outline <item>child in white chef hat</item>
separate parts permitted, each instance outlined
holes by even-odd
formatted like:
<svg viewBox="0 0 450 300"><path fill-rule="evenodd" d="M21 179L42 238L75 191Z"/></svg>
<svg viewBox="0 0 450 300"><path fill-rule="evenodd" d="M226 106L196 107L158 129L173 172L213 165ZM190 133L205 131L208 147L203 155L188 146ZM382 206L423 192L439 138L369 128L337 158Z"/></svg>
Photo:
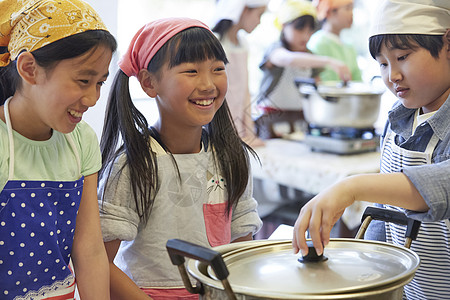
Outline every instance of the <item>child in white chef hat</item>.
<svg viewBox="0 0 450 300"><path fill-rule="evenodd" d="M227 66L228 82L227 102L240 137L251 146L262 146L264 142L255 135L254 123L251 114L251 97L249 89L248 66L248 51L245 40L240 32L251 33L260 23L261 15L265 12L269 0L218 0L216 6L214 18L211 26L212 30L218 37L227 55L229 62Z"/></svg>
<svg viewBox="0 0 450 300"><path fill-rule="evenodd" d="M420 256L421 264L414 278L404 289L406 299L449 299L450 273L450 126L450 0L386 0L381 3L369 42L370 52L379 64L382 77L386 85L398 98L388 116L388 120L382 138L381 174L358 175L343 180L317 196L302 208L295 226L293 244L295 251L301 250L303 254L308 253L304 232L309 229L310 235L318 253L323 253L323 246L329 242L330 230L346 207L357 201L375 202L389 208L405 212L408 217L422 221L417 240L413 242L411 248ZM386 223L385 226L370 226L366 237L384 238L387 242L403 245L405 227Z"/></svg>

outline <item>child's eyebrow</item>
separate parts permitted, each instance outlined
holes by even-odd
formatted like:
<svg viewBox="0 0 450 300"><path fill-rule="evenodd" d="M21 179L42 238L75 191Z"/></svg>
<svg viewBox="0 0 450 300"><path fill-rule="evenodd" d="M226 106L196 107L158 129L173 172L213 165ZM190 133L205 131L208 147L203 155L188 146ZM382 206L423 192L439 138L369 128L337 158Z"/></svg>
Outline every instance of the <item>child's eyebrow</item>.
<svg viewBox="0 0 450 300"><path fill-rule="evenodd" d="M94 70L90 69L86 69L88 70L82 70L76 73L79 75L96 76L98 75L98 72ZM109 71L102 76L104 77L108 77L109 75Z"/></svg>

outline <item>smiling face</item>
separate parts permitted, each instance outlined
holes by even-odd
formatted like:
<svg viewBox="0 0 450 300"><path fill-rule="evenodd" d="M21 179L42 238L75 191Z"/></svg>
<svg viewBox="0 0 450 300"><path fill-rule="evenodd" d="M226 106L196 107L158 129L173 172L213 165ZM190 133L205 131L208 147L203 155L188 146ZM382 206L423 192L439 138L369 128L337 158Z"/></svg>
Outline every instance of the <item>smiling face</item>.
<svg viewBox="0 0 450 300"><path fill-rule="evenodd" d="M199 62L190 62L182 63L171 68L168 67L168 63L165 64L157 77L153 77L152 83L160 115L160 121L162 126L169 123L171 127L178 126L182 131L186 126L193 127L201 127L211 122L217 110L222 106L227 89L227 75L225 69L225 64L223 61L214 59L207 59Z"/></svg>
<svg viewBox="0 0 450 300"><path fill-rule="evenodd" d="M445 43L437 58L432 57L428 50L420 47L413 49L389 49L387 45L382 45L380 52L376 59L380 66L381 74L385 84L399 99L406 108L421 108L424 113L437 110L446 100L450 93L450 58L449 43Z"/></svg>
<svg viewBox="0 0 450 300"><path fill-rule="evenodd" d="M27 132L27 137L39 139L39 136L44 137L51 134L52 129L64 133L68 133L74 130L75 126L81 121L83 113L90 107L95 105L100 95L100 89L108 75L108 69L112 54L111 50L103 46L100 46L78 57L62 60L49 70L36 66L36 75L34 84L30 86L29 99L27 108L21 112L23 118L21 126L25 127L32 128L32 132ZM27 121L27 125L22 123Z"/></svg>

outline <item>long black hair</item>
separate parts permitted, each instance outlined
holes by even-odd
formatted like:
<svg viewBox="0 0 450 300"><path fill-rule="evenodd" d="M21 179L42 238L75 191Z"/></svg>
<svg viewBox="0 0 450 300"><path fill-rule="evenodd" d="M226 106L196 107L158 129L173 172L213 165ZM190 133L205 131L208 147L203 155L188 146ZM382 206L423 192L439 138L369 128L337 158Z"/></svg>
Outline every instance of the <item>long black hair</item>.
<svg viewBox="0 0 450 300"><path fill-rule="evenodd" d="M73 58L80 56L93 49L100 46L104 46L108 48L113 52L116 52L117 44L115 39L108 31L102 30L89 30L84 32L75 34L71 36L58 40L31 52L35 59L38 65L48 70L54 67L61 60ZM6 66L0 68L0 105L3 105L6 100L21 88L21 79L17 71L16 65L16 61L12 61ZM2 47L1 52L5 53L7 50Z"/></svg>
<svg viewBox="0 0 450 300"><path fill-rule="evenodd" d="M414 34L385 34L373 36L369 38L369 49L371 56L375 59L380 54L381 48L383 45L389 48L400 49L406 50L407 49L416 49L421 47L429 51L432 57L437 58L439 57L439 52L441 51L444 44L443 39L443 35L436 35Z"/></svg>
<svg viewBox="0 0 450 300"><path fill-rule="evenodd" d="M147 222L159 186L157 161L155 153L149 148L152 132L145 117L133 104L129 90L129 78L120 69L116 75L108 101L104 126L100 144L102 154L103 164L99 174L99 180L110 177L111 166L120 154L125 153L130 173L130 182L138 214L142 222ZM208 136L209 145L212 150L214 160L227 184L226 186L228 198L228 212L236 204L246 189L250 174L248 150L255 155L254 151L240 139L236 130L225 99L223 104L218 110L210 123L204 126ZM157 52L148 65L148 71L157 76L163 65L167 62L170 68L186 62L196 62L208 59L217 59L227 63L226 55L218 39L208 29L193 27L180 32L173 37Z"/></svg>

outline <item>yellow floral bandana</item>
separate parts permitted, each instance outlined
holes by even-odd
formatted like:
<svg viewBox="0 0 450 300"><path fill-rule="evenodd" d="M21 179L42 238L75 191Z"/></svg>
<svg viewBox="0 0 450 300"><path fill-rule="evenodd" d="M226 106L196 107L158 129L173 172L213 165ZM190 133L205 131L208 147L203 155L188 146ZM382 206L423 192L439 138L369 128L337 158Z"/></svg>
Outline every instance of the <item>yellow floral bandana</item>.
<svg viewBox="0 0 450 300"><path fill-rule="evenodd" d="M0 47L7 47L9 52L0 54L0 67L8 65L11 60L15 60L20 53L25 50L30 52L51 43L69 36L89 30L108 30L96 12L86 3L80 0L0 0Z"/></svg>

